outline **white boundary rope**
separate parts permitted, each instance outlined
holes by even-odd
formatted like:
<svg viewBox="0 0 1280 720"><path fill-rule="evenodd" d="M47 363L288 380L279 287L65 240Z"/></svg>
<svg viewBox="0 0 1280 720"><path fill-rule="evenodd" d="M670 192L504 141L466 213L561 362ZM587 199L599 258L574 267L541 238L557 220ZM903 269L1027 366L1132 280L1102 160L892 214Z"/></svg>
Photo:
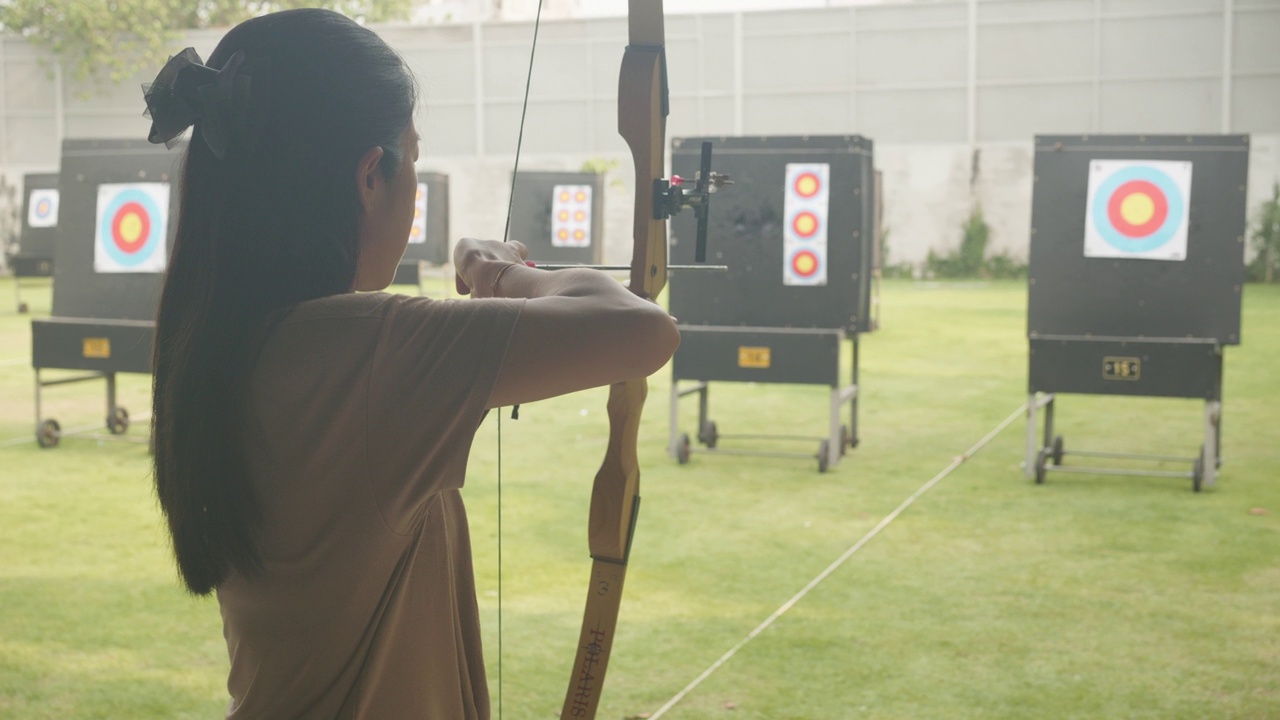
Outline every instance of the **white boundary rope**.
<svg viewBox="0 0 1280 720"><path fill-rule="evenodd" d="M693 690L717 670L735 656L737 652L776 621L878 534L919 498L979 451L1011 424L1026 412L1028 405L1024 404L964 453L956 458L945 468L913 493L845 552L747 635L650 716L648 720L656 720L681 701Z"/></svg>

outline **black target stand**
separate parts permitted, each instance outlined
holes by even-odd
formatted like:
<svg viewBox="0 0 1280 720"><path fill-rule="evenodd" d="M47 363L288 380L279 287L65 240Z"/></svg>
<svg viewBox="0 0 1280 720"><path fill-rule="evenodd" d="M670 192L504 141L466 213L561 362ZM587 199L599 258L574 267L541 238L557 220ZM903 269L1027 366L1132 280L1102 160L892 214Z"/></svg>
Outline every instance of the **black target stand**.
<svg viewBox="0 0 1280 720"><path fill-rule="evenodd" d="M23 197L20 239L8 258L13 273L16 310L20 315L28 312L29 306L22 298L21 291L23 278L51 278L53 274L55 240L57 233L57 203L58 177L57 173L24 174Z"/></svg>
<svg viewBox="0 0 1280 720"><path fill-rule="evenodd" d="M1050 473L1166 477L1189 480L1195 492L1215 485L1221 462L1223 347L1239 344L1249 141L1248 136L1037 136L1029 270L1029 390L1024 468L1027 477L1043 484ZM1062 393L1199 399L1203 401L1203 441L1197 453L1188 455L1085 451L1070 447L1054 427L1056 401ZM1107 460L1158 462L1157 467L1113 466ZM1166 469L1168 463L1185 465L1185 469ZM1085 465L1066 462L1086 457Z"/></svg>
<svg viewBox="0 0 1280 720"><path fill-rule="evenodd" d="M144 141L104 139L86 140L67 139L63 142L59 185L60 197L52 317L32 319L32 366L35 372L35 435L40 447L53 448L67 432L58 419L44 416L43 390L52 387L102 380L105 384L105 426L111 435L123 435L130 426L129 412L117 402L116 376L120 373L151 374L156 311L164 274L151 266L109 271L97 267L98 237L110 230L110 209L123 206L119 200L107 201L100 218L101 191L139 183L169 185L166 231L147 225L159 246L144 243L139 254L168 256L176 229L178 201L177 172L183 145L170 149ZM150 224L158 222L165 209L144 199L139 206ZM75 372L70 375L48 378L48 370Z"/></svg>
<svg viewBox="0 0 1280 720"><path fill-rule="evenodd" d="M858 445L859 335L874 330L872 311L873 248L876 243L876 191L872 141L859 136L716 137L717 167L735 179L732 191L718 197L701 217L683 216L672 221L672 260L693 261L699 219L715 243L713 262L727 265L727 273L672 276L669 298L682 338L672 364L668 453L683 465L694 453L815 459L820 473L834 468L849 449ZM710 389L713 382L821 385L829 388L824 436L799 435L782 426L776 434L726 434L710 415ZM697 149L706 138L673 140L672 172L692 176L704 162ZM693 396L698 397L698 428L692 437L678 428L680 401ZM852 371L848 382L841 382L840 358L844 343L851 345ZM816 450L786 450L798 443ZM840 416L848 408L847 424Z"/></svg>

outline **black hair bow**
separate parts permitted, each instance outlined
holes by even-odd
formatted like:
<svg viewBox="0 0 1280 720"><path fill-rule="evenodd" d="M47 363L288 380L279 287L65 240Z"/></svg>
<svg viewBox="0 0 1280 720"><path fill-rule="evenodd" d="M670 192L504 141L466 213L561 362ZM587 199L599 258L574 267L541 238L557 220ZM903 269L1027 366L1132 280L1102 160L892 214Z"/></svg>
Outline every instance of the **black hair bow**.
<svg viewBox="0 0 1280 720"><path fill-rule="evenodd" d="M263 86L266 79L266 59L262 57L246 65L244 51L236 51L219 71L206 66L194 49L190 47L171 57L151 84L142 85L147 108L144 115L152 120L148 141L172 147L178 137L196 122L200 122L202 138L217 158L223 159L232 140L252 144L260 133L265 114Z"/></svg>

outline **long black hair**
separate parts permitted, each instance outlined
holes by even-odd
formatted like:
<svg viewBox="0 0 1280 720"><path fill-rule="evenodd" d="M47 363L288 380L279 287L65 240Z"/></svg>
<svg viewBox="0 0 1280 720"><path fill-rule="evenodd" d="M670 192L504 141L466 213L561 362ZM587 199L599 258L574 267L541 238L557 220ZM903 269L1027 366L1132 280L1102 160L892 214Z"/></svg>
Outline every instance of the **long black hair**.
<svg viewBox="0 0 1280 720"><path fill-rule="evenodd" d="M262 516L247 473L244 445L248 438L247 381L271 320L302 301L351 291L355 282L361 212L356 170L360 157L372 147L383 147L382 169L390 179L403 160L402 134L412 121L416 99L415 81L403 60L374 33L338 13L301 8L248 20L229 31L206 62L216 70L239 52L246 66L257 64L247 108L236 109L258 118L255 131L231 137L220 160L202 138L202 122L196 120L184 161L176 238L159 306L154 353L153 431L156 490L169 528L181 578L193 594L208 594L234 571L251 574L262 565L256 534Z"/></svg>

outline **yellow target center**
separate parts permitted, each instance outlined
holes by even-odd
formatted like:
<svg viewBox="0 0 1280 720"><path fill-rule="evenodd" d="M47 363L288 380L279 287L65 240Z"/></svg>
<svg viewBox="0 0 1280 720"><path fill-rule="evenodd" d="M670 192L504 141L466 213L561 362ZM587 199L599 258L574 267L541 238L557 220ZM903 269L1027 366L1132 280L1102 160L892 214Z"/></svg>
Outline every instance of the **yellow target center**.
<svg viewBox="0 0 1280 720"><path fill-rule="evenodd" d="M797 192L802 196L807 197L811 196L817 192L817 179L811 175L805 175L798 179L796 186Z"/></svg>
<svg viewBox="0 0 1280 720"><path fill-rule="evenodd" d="M1124 220L1132 225L1139 226L1144 224L1151 220L1155 213L1155 203L1147 193L1134 192L1122 200L1120 211Z"/></svg>
<svg viewBox="0 0 1280 720"><path fill-rule="evenodd" d="M796 218L795 228L798 233L805 236L812 234L816 228L816 219L811 215L806 214Z"/></svg>
<svg viewBox="0 0 1280 720"><path fill-rule="evenodd" d="M798 273L805 275L812 273L815 268L816 262L812 256L806 254L796 258L795 263L795 268Z"/></svg>
<svg viewBox="0 0 1280 720"><path fill-rule="evenodd" d="M130 244L135 244L140 240L143 228L143 224L140 218L136 214L130 213L121 219L119 227L120 236Z"/></svg>

